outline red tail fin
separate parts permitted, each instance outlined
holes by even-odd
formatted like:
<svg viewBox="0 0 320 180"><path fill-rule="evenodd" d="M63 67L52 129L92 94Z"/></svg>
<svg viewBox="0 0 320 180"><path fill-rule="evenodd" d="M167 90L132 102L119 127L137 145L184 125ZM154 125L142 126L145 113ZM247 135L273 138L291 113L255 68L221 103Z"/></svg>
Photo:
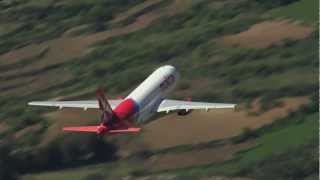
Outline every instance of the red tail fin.
<svg viewBox="0 0 320 180"><path fill-rule="evenodd" d="M99 109L103 111L101 118L101 121L104 122L109 122L113 119L114 115L113 111L104 94L102 90L99 88L96 93L97 98L99 103Z"/></svg>
<svg viewBox="0 0 320 180"><path fill-rule="evenodd" d="M99 88L96 92L97 99L98 99L100 111L101 110L105 112L109 112L107 113L111 114L113 113L112 109L105 96L102 90L102 89Z"/></svg>

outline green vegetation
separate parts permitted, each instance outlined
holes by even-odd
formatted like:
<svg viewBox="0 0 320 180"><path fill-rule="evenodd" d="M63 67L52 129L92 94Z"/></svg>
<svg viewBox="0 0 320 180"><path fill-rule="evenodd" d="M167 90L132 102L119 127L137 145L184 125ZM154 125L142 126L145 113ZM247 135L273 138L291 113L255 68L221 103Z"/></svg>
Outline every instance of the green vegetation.
<svg viewBox="0 0 320 180"><path fill-rule="evenodd" d="M115 152L117 148L101 138L97 137L94 135L83 135L75 136L69 135L67 136L61 136L45 147L37 148L24 147L16 143L8 141L11 138L7 138L6 142L2 143L1 149L4 149L0 153L1 157L0 161L1 169L6 167L11 168L14 173L5 172L1 172L0 177L2 178L19 173L27 173L38 171L42 171L50 169L58 169L70 167L75 167L103 161L108 161L116 159ZM28 138L22 138L25 140Z"/></svg>
<svg viewBox="0 0 320 180"><path fill-rule="evenodd" d="M317 143L318 139L319 116L317 98L314 98L313 102L307 106L301 108L287 117L276 121L270 125L261 128L254 131L256 143L256 147L240 152L232 160L221 163L216 163L203 166L178 170L172 171L165 171L159 173L171 173L183 176L189 176L196 177L217 174L233 176L253 176L254 178L265 179L275 178L276 179L299 179L317 173L318 167ZM263 172L265 168L267 172ZM254 133L252 130L250 134ZM299 166L303 164L303 167Z"/></svg>
<svg viewBox="0 0 320 180"><path fill-rule="evenodd" d="M307 177L315 176L317 179L318 175L318 162L317 157L318 159L317 143L314 141L309 144L300 146L282 154L273 156L270 158L260 162L258 164L254 169L247 170L246 174L250 174L258 179L303 179Z"/></svg>
<svg viewBox="0 0 320 180"><path fill-rule="evenodd" d="M283 6L297 1L299 0L271 0L267 1L259 0L254 0L256 1L260 4L262 5L270 8L273 7Z"/></svg>
<svg viewBox="0 0 320 180"><path fill-rule="evenodd" d="M144 152L145 157L148 157L153 155L171 153L176 153L189 151L194 150L199 150L209 148L216 147L224 145L229 141L226 140L215 140L207 142L196 144L188 144L171 147L159 150L147 152Z"/></svg>
<svg viewBox="0 0 320 180"><path fill-rule="evenodd" d="M196 179L218 175L237 176L245 176L257 179L301 179L314 176L318 173L318 152L317 148L318 136L318 105L315 97L309 105L303 107L284 118L276 120L274 123L255 130L249 130L255 134L254 139L257 145L250 149L245 150L236 154L234 158L228 161L200 166L173 170L168 170L151 173L141 165L143 162L137 161L134 156L124 160L110 163L94 165L90 165L78 168L59 171L39 173L25 177L25 179L29 178L52 179L68 179L72 178L75 179L101 177L104 179L122 177L129 174L136 177L172 176L178 179ZM223 145L226 141L216 141L195 145L185 145L153 152L147 152L144 158L148 158L165 153L169 154L172 153L186 152L192 150L210 148ZM141 158L141 154L136 154L137 158Z"/></svg>
<svg viewBox="0 0 320 180"><path fill-rule="evenodd" d="M108 170L109 174L112 169L110 166L104 164L103 166L100 164L96 165L91 165L83 167L71 169L61 170L56 171L52 172L45 172L39 173L35 175L27 175L22 178L24 180L40 179L53 180L57 179L62 180L75 179L79 180L87 178L104 171L107 172Z"/></svg>
<svg viewBox="0 0 320 180"><path fill-rule="evenodd" d="M318 22L318 17L319 11L318 13L319 1L317 0L300 0L296 2L279 8L273 9L270 12L271 15L277 17L282 17L291 18L295 20L299 20L305 22L316 25Z"/></svg>
<svg viewBox="0 0 320 180"><path fill-rule="evenodd" d="M157 67L164 64L172 64L178 67L184 79L197 82L205 77L208 81L206 87L215 87L208 90L203 90L195 92L190 91L195 99L222 100L226 101L245 100L263 96L264 103L271 103L271 100L279 97L288 96L306 95L316 90L317 86L316 75L317 69L312 67L317 66L318 53L315 46L319 33L314 33L306 39L299 41L285 41L281 47L275 46L265 49L246 49L239 47L227 47L212 41L212 40L225 34L235 33L245 29L263 18L256 16L250 14L258 14L266 10L262 7L249 1L234 5L227 5L224 9L212 11L207 5L197 5L183 13L173 17L164 17L156 21L148 28L126 35L109 39L94 46L95 50L87 56L72 62L68 66L75 76L83 80L68 87L60 94L74 91L82 87L94 87L97 83L109 88L109 93L122 91L132 88L142 80ZM238 17L237 14L244 14ZM126 69L122 69L125 65Z"/></svg>
<svg viewBox="0 0 320 180"><path fill-rule="evenodd" d="M251 163L258 160L265 159L271 155L277 155L282 154L287 151L291 148L295 148L300 146L300 145L310 141L311 140L315 140L315 135L317 131L317 124L316 120L319 114L312 114L304 118L306 122L286 128L276 132L268 134L256 140L258 147L244 153L242 157L243 159L242 163L238 166L247 165Z"/></svg>
<svg viewBox="0 0 320 180"><path fill-rule="evenodd" d="M70 28L84 24L90 24L92 28L92 32L106 30L107 28L107 22L113 18L115 14L125 10L134 5L143 2L143 0L116 0L100 1L102 0L88 1L84 0L80 1L70 1L61 3L54 1L45 0L39 4L32 1L21 1L20 4L15 4L14 1L6 5L1 4L0 9L0 25L4 24L7 22L13 23L12 28L6 29L0 35L1 40L0 45L0 54L18 46L23 46L28 44L41 42L58 37L64 32Z"/></svg>
<svg viewBox="0 0 320 180"><path fill-rule="evenodd" d="M278 17L288 17L312 24L316 24L315 15L317 11L311 0L274 0L270 1L254 0L231 2L204 0L174 16L164 16L154 21L148 27L128 34L107 39L92 46L92 51L85 56L45 67L39 70L5 76L0 76L0 80L7 81L26 76L36 77L51 70L64 69L72 74L73 79L43 90L32 92L26 96L16 93L14 97L0 96L0 120L8 125L10 129L0 133L0 179L16 179L20 174L31 173L39 173L39 179L47 179L53 174L54 179L95 179L108 178L107 173L111 172L117 175L128 175L141 176L149 172L131 167L126 162L95 165L80 167L89 163L106 162L116 159L116 147L109 142L92 136L60 136L45 146L38 147L44 133L51 124L40 114L49 110L27 108L26 103L31 100L78 94L81 98L93 96L92 92L99 85L107 89L109 95L119 94L133 88L158 66L166 64L176 65L184 79L173 96L183 98L180 92L184 91L195 100L207 100L229 102L248 102L260 96L262 104L262 111L278 106L277 98L289 96L309 96L318 90L318 28L307 38L300 40L285 39L282 43L263 49L250 49L239 46L228 46L216 41L219 37L244 31L256 23ZM318 116L315 103L258 130L244 129L242 134L232 139L233 143L238 143L253 139L257 143L256 147L239 153L232 161L179 170L159 172L161 174L173 174L186 178L220 174L229 175L251 176L258 179L295 179L315 175L316 157L310 156L316 149L313 145L317 136ZM161 13L162 8L172 4L173 0L165 0L148 7L119 22L110 23L115 16L144 1L138 0L79 1L75 0L67 1L12 1L0 2L0 54L33 43L38 43L59 37L68 30L81 26L80 30L73 32L72 36L78 36L84 33L92 33L127 26L143 14L154 11ZM178 146L153 152L144 151L134 156L147 158L156 154L176 153L198 149L218 146L226 142L222 140L202 144ZM5 73L17 69L32 65L39 59L47 58L48 47L34 57L22 60L12 64L0 66L0 72ZM13 84L5 87L1 87L0 91L21 88L28 82L23 82L19 85ZM44 173L45 170L53 170L73 167L77 172L65 170ZM32 128L17 140L13 137L27 128ZM270 18L264 15L271 13ZM35 125L40 127L32 129Z"/></svg>
<svg viewBox="0 0 320 180"><path fill-rule="evenodd" d="M257 137L257 133L253 130L247 127L245 128L243 128L242 133L238 136L234 137L232 140L232 142L236 143L240 143L252 138L256 138Z"/></svg>

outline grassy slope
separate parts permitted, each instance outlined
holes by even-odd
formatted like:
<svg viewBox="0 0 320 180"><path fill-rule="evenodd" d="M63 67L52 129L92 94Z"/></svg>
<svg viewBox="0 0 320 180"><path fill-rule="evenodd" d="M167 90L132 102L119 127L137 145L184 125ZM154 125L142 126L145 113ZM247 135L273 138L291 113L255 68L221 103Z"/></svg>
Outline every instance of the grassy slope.
<svg viewBox="0 0 320 180"><path fill-rule="evenodd" d="M281 49L275 47L264 50L256 50L225 47L209 40L227 33L237 32L247 28L255 22L261 20L259 17L249 16L235 16L239 13L246 14L248 8L235 8L230 4L226 9L213 11L205 6L197 6L178 16L161 19L148 28L125 36L111 39L99 44L94 52L90 55L69 66L80 79L89 79L69 87L69 92L80 87L95 86L97 82L102 84L112 92L125 90L132 87L139 82L156 67L163 64L174 64L179 68L185 81L198 81L205 76L209 81L208 87L215 87L214 90L191 92L189 96L219 100L235 101L235 99L248 98L264 95L278 94L280 90L287 90L289 95L305 94L304 89L314 89L315 71L309 71L310 67L317 62L315 61L317 54L314 48L316 34L312 37L298 43L292 42ZM258 14L262 10L253 6L249 11L253 14ZM312 62L308 62L304 55L307 50ZM128 67L124 70L118 68L124 66ZM297 81L304 84L296 84ZM297 89L296 93L291 89ZM136 74L130 77L129 74Z"/></svg>
<svg viewBox="0 0 320 180"><path fill-rule="evenodd" d="M130 174L136 176L153 176L158 175L163 176L167 175L179 178L197 178L205 176L219 175L238 176L252 176L255 178L267 179L273 175L275 179L288 178L293 178L301 173L303 177L309 176L316 172L314 168L317 160L316 151L316 145L318 138L318 128L319 122L317 121L319 114L313 106L313 110L305 112L301 109L287 117L278 120L272 124L256 130L257 134L255 138L257 146L239 153L231 160L220 163L215 163L203 166L187 168L175 170L163 171L150 173L148 169L143 168L143 161L135 160L136 161L125 160L115 163L92 165L79 168L52 172L47 172L31 175L24 176L25 179L67 179L71 178L78 179L94 174L98 174L105 178L110 177L115 178L125 176ZM166 153L167 154L179 152L187 152L196 149L203 149L221 145L224 141L212 141L212 142L196 145L186 145L161 151L150 152L151 159L158 154ZM273 164L277 169L270 170L267 164ZM257 171L262 165L262 171L266 170L265 174ZM296 156L300 154L296 159L291 156ZM294 169L293 173L290 168ZM281 164L288 163L281 166Z"/></svg>
<svg viewBox="0 0 320 180"><path fill-rule="evenodd" d="M31 43L37 43L56 38L62 35L67 30L73 27L85 24L90 25L91 32L100 31L107 29L106 21L112 19L115 14L125 10L134 5L143 2L142 0L126 1L128 0L114 1L113 0L107 1L88 1L84 0L80 1L68 1L63 3L59 3L55 1L48 0L44 0L40 3L33 1L19 1L21 2L10 1L0 4L0 14L2 17L0 20L0 25L4 25L8 22L10 22L12 28L3 28L1 32L0 53L6 52L15 47Z"/></svg>
<svg viewBox="0 0 320 180"><path fill-rule="evenodd" d="M132 88L156 67L163 64L174 64L180 69L184 79L184 83L189 91L186 95L195 97L195 99L223 101L240 101L262 96L266 98L265 102L272 98L300 95L310 95L317 87L316 69L318 56L315 45L318 37L316 32L309 38L295 42L284 42L282 46L255 50L238 47L229 47L214 43L210 40L223 35L236 33L246 29L251 25L265 19L260 15L269 10L249 0L248 2L230 3L213 11L215 4L207 6L206 2L202 5L195 6L181 14L168 18L164 17L156 21L148 28L123 36L111 39L96 45L94 51L87 56L61 65L56 68L61 69L65 68L73 73L76 78L69 84L59 84L53 88L34 93L27 97L1 97L1 120L15 117L16 121L7 121L14 128L22 124L22 128L34 123L32 119L37 112L25 117L21 116L25 111L24 103L33 98L41 99L71 94L84 88L94 89L98 84L102 84L106 87L113 87L109 92L114 93ZM6 51L23 41L36 40L47 40L40 37L46 37L51 27L40 36L34 36L39 29L6 30L1 36L10 37L8 32L16 34L12 40L7 38L1 46L1 51ZM201 85L211 89L203 88L196 92L189 83L201 82L204 76L208 80ZM61 34L60 29L47 38L52 38ZM306 9L296 14L305 14ZM254 154L246 156L253 159ZM119 68L125 66L125 70ZM16 105L18 101L21 105ZM266 143L270 143L267 138ZM46 28L47 24L42 26ZM178 92L175 96L179 96Z"/></svg>
<svg viewBox="0 0 320 180"><path fill-rule="evenodd" d="M222 163L214 163L210 165L184 169L177 171L168 171L169 174L173 173L179 176L191 176L195 177L213 175L213 174L240 175L252 176L258 179L256 169L260 166L266 166L273 163L274 167L280 165L278 169L286 169L295 168L292 173L291 170L283 170L283 172L275 170L268 172L266 168L266 173L259 178L266 178L274 176L275 179L298 178L298 175L303 175L300 178L316 173L317 149L319 121L318 123L319 114L315 108L312 112L295 113L296 114L277 121L273 124L257 130L259 135L256 139L257 146L237 154L233 160ZM302 155L298 158L296 163L290 156L300 154ZM296 166L299 160L300 166ZM280 164L283 164L287 163L286 166ZM309 167L312 169L305 170ZM303 173L299 172L300 169ZM304 173L310 173L308 174L302 174Z"/></svg>
<svg viewBox="0 0 320 180"><path fill-rule="evenodd" d="M284 7L277 8L270 11L270 13L272 16L279 17L291 18L292 19L297 20L311 24L315 24L315 26L318 22L318 16L314 16L318 14L319 1L315 0L301 0L297 2Z"/></svg>
<svg viewBox="0 0 320 180"><path fill-rule="evenodd" d="M294 149L306 143L308 143L316 138L318 123L316 120L319 114L315 113L305 117L305 122L300 124L294 125L288 127L265 135L257 139L257 147L244 153L240 155L241 160L236 163L231 163L223 167L225 171L232 174L232 170L238 171L240 169L252 166L255 163L268 158L271 156L282 154L289 151L290 149Z"/></svg>
<svg viewBox="0 0 320 180"><path fill-rule="evenodd" d="M58 179L62 180L75 179L81 179L81 178L89 175L90 174L95 174L104 170L104 171L108 171L112 170L112 168L108 168L106 165L100 166L102 165L95 165L91 166L88 166L76 169L65 170L61 171L49 172L40 173L34 176L35 175L28 175L24 176L24 179L29 180L27 179L34 180L42 179L51 180Z"/></svg>
<svg viewBox="0 0 320 180"><path fill-rule="evenodd" d="M63 96L85 90L87 94L99 84L106 88L111 95L132 88L156 67L163 64L175 64L181 72L183 77L184 90L190 90L182 96L192 96L197 99L235 102L260 96L274 97L296 95L305 95L314 90L316 86L315 69L317 53L314 46L317 36L316 32L311 38L298 42L291 42L281 48L274 47L264 50L256 50L231 47L226 47L209 41L213 38L229 33L238 32L263 19L257 15L266 10L256 4L245 2L238 5L230 4L223 8L212 11L211 6L202 5L196 6L181 14L170 18L163 17L155 22L148 28L98 44L93 52L87 56L71 62L60 64L53 69L67 69L73 74L71 80L56 84L51 88L32 93L25 97L14 99L10 98L12 103L16 105L15 101L25 102L31 99L45 99L49 97ZM201 83L201 87L212 87L210 91L204 88L199 91L194 91L190 88L192 83L199 82L204 76L208 80ZM3 97L4 107L9 107L11 103ZM3 107L2 112L15 111ZM125 70L118 67L126 66ZM281 94L284 90L288 93ZM179 92L174 95L179 96Z"/></svg>

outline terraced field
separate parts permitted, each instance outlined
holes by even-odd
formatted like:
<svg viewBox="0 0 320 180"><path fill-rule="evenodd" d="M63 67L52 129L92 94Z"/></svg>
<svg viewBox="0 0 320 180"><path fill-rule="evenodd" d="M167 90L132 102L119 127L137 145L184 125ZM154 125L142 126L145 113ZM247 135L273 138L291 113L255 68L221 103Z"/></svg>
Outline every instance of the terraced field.
<svg viewBox="0 0 320 180"><path fill-rule="evenodd" d="M192 178L223 178L227 175L236 179L240 178L261 179L273 174L281 179L294 177L311 178L315 176L314 160L310 155L315 149L310 139L315 138L315 127L318 114L300 107L310 103L310 97L315 97L318 90L318 34L316 2L312 0L274 1L246 0L242 1L220 0L155 0L61 1L44 0L39 1L0 1L0 169L4 169L2 160L9 159L12 164L5 164L6 170L0 172L0 180L21 177L25 179L110 179L126 177L136 179L147 177L169 179ZM121 136L98 138L94 136L67 134L59 132L63 125L96 123L99 113L95 111L45 109L27 107L26 103L31 100L55 99L60 100L83 99L94 99L95 88L102 86L110 98L123 97L157 67L165 64L175 65L181 73L182 80L171 97L182 99L189 96L196 100L239 103L241 108L237 111L226 110L206 112L195 111L185 118L173 114L157 117L155 121L145 125L143 133L137 136ZM277 158L301 174L281 172L270 168L269 164L278 167L272 158ZM300 152L310 159L311 164L301 159L297 160L308 168L300 170L289 159ZM291 136L298 140L281 144L277 139L284 141ZM271 153L273 150L281 152L280 155ZM284 124L277 125L279 117Z"/></svg>

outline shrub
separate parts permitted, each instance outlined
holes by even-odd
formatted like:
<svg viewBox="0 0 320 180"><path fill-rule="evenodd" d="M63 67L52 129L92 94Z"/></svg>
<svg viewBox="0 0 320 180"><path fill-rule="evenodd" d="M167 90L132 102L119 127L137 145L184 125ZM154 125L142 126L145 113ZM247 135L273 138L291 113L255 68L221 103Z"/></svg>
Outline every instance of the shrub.
<svg viewBox="0 0 320 180"><path fill-rule="evenodd" d="M24 128L31 125L38 123L45 123L46 121L47 120L40 115L36 113L31 111L26 110L21 113L22 114L17 114L17 116L11 116L9 121L11 126L13 126L16 131Z"/></svg>
<svg viewBox="0 0 320 180"><path fill-rule="evenodd" d="M106 10L106 9L103 5L99 4L95 6L90 9L87 14L86 17L89 20L87 21L92 21L98 23L104 22L110 20L112 18L112 14L109 13L111 12Z"/></svg>
<svg viewBox="0 0 320 180"><path fill-rule="evenodd" d="M141 170L136 170L131 172L130 174L135 177L137 177L142 176L147 174L147 171L143 169L139 169Z"/></svg>
<svg viewBox="0 0 320 180"><path fill-rule="evenodd" d="M280 101L275 99L270 96L263 96L260 101L260 105L261 103L260 107L259 112L264 112L269 110L273 108L282 106L284 104Z"/></svg>
<svg viewBox="0 0 320 180"><path fill-rule="evenodd" d="M12 145L9 141L3 142L3 140L0 144L0 179L12 180L16 180L17 178L17 172L14 163L13 158L10 154L10 152L12 149Z"/></svg>
<svg viewBox="0 0 320 180"><path fill-rule="evenodd" d="M27 148L21 148L10 154L14 157L12 161L15 168L19 173L27 173L40 171L52 169L58 169L77 166L95 162L99 162L108 161L116 159L116 147L100 138L95 135L70 135L66 136L61 136L57 138L44 147L35 149Z"/></svg>
<svg viewBox="0 0 320 180"><path fill-rule="evenodd" d="M244 127L246 128L243 128L242 133L238 136L235 137L231 139L233 143L240 143L252 138L256 138L257 136L257 135L256 131L253 130L248 127Z"/></svg>
<svg viewBox="0 0 320 180"><path fill-rule="evenodd" d="M83 180L101 180L105 178L104 176L99 173L92 173L94 174L90 174L83 178Z"/></svg>
<svg viewBox="0 0 320 180"><path fill-rule="evenodd" d="M190 84L187 82L181 82L178 87L180 91L181 90L186 90L190 88Z"/></svg>
<svg viewBox="0 0 320 180"><path fill-rule="evenodd" d="M280 6L286 5L297 1L299 0L267 0L269 1L261 0L254 0L257 2L268 8L270 8Z"/></svg>
<svg viewBox="0 0 320 180"><path fill-rule="evenodd" d="M270 179L280 180L281 179L302 179L313 174L317 174L319 167L318 162L318 158L317 145L311 143L295 149L292 149L285 153L286 154L277 155L258 163L258 164L250 169L247 173L257 179L267 180Z"/></svg>

